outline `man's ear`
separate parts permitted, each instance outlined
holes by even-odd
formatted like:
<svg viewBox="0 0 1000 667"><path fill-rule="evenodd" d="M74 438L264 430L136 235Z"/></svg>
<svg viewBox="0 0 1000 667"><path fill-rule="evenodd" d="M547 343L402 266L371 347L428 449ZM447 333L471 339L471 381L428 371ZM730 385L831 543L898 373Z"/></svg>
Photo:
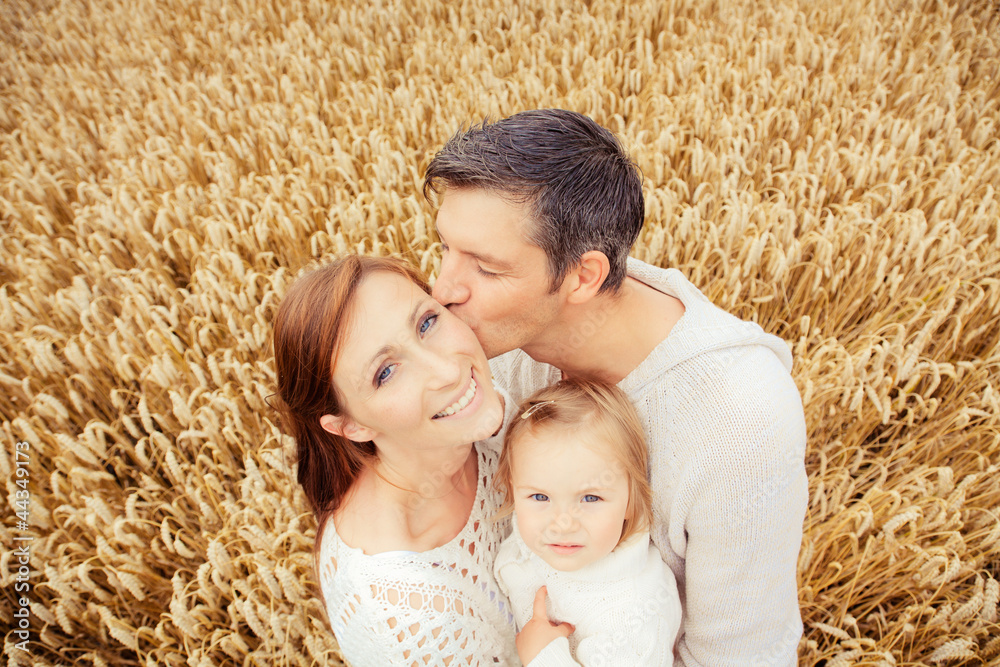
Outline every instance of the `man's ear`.
<svg viewBox="0 0 1000 667"><path fill-rule="evenodd" d="M568 287L567 301L572 304L582 304L596 296L607 277L610 271L610 263L606 255L600 251L593 250L583 253L577 265L570 270L564 283Z"/></svg>
<svg viewBox="0 0 1000 667"><path fill-rule="evenodd" d="M376 433L371 429L360 425L346 416L337 416L330 414L326 414L320 417L320 424L323 429L329 433L343 437L355 442L370 442Z"/></svg>

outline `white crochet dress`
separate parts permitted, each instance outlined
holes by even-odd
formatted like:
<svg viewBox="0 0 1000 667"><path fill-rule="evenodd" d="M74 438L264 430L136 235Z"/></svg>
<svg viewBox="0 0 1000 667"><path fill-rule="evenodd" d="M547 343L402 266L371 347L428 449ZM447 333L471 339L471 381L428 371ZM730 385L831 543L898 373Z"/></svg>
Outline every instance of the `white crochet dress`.
<svg viewBox="0 0 1000 667"><path fill-rule="evenodd" d="M430 665L518 665L513 620L506 597L501 593L493 575L494 560L503 537L509 532L510 521L491 522L502 499L491 487L498 456L499 436L475 445L479 471L476 497L468 521L460 533L447 544L425 552L391 552L369 555L342 542L331 520L324 531L320 548L319 577L328 616L345 660L353 667L400 665L426 667Z"/></svg>

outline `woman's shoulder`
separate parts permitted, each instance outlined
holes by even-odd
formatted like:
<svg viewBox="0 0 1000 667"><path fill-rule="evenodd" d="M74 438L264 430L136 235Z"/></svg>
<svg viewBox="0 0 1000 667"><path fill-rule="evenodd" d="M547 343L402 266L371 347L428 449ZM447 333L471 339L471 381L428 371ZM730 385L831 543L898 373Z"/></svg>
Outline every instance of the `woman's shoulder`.
<svg viewBox="0 0 1000 667"><path fill-rule="evenodd" d="M384 550L368 554L363 548L349 543L342 538L341 529L334 517L329 517L320 531L315 563L321 592L332 621L335 612L347 603L359 613L368 606L364 601L369 600L373 591L396 586L402 582L416 582L428 580L426 568L419 553L403 549Z"/></svg>
<svg viewBox="0 0 1000 667"><path fill-rule="evenodd" d="M493 504L488 488L493 472L487 468L489 453L478 450L477 497L464 528L452 541L423 553L398 550L369 554L342 540L343 520L326 520L320 539L317 567L327 615L345 657L357 665L383 665L402 661L402 656L421 655L421 664L440 664L445 656L461 656L456 662L473 664L483 656L493 656L506 665L516 656L513 641L513 627L506 600L492 575L492 562L500 537L496 522L492 522ZM355 496L355 504L365 499Z"/></svg>
<svg viewBox="0 0 1000 667"><path fill-rule="evenodd" d="M363 553L373 553L398 550L403 546L394 537L402 532L398 513L378 502L372 480L373 476L369 469L364 469L342 502L340 507L327 519L323 531L323 543L354 550Z"/></svg>

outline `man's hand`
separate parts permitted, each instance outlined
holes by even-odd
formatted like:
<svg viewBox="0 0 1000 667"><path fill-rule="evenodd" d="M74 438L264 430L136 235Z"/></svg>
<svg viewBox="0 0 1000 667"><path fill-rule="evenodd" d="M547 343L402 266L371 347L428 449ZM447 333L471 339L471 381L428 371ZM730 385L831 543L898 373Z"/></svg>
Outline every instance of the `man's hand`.
<svg viewBox="0 0 1000 667"><path fill-rule="evenodd" d="M533 616L517 635L516 640L516 646L520 660L525 666L529 663L552 641L561 637L567 637L576 629L570 623L554 623L549 621L546 610L546 587L542 586L536 593L533 605Z"/></svg>

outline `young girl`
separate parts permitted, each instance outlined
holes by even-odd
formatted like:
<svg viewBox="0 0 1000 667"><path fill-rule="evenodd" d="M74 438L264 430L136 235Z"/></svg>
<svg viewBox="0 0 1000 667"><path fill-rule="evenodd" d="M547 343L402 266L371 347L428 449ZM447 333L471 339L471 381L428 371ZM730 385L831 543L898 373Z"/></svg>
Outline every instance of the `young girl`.
<svg viewBox="0 0 1000 667"><path fill-rule="evenodd" d="M514 530L502 545L494 567L500 588L508 595L518 628L517 648L521 662L532 667L567 664L648 666L672 665L674 643L681 621L681 609L674 577L650 541L651 505L647 478L647 452L642 430L632 404L617 387L591 382L565 380L537 392L522 405L507 432L494 483L507 495L501 512L514 510Z"/></svg>

